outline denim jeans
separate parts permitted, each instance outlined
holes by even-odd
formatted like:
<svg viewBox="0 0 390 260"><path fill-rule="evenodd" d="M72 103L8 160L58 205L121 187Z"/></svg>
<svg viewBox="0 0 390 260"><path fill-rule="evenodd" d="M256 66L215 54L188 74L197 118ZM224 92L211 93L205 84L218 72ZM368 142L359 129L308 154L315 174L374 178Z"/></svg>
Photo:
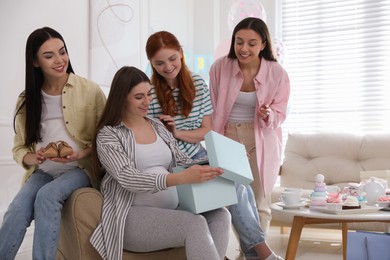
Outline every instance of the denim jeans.
<svg viewBox="0 0 390 260"><path fill-rule="evenodd" d="M241 249L247 258L257 259L257 254L255 250L254 251L254 246L261 243L265 241L265 234L261 228L260 221L257 208L254 194L251 187L248 185L244 185L235 183L235 186L237 195L238 203L230 206L228 208L232 218L232 223L239 237L240 245ZM193 156L192 159L196 159L207 156L207 150L203 149Z"/></svg>
<svg viewBox="0 0 390 260"><path fill-rule="evenodd" d="M244 185L235 183L235 186L237 194L238 203L228 207L232 217L232 222L235 229L239 237L240 245L241 249L247 258L257 258L257 254L254 248L254 246L261 243L265 241L265 235L261 227L255 199L252 189L249 185Z"/></svg>
<svg viewBox="0 0 390 260"><path fill-rule="evenodd" d="M196 154L191 157L193 159L199 159L207 157L207 151L202 145L199 150Z"/></svg>
<svg viewBox="0 0 390 260"><path fill-rule="evenodd" d="M32 221L35 220L35 224L33 246L33 260L54 260L56 256L61 217L61 210L65 201L70 195L75 190L82 187L90 186L90 181L88 176L84 170L77 168L63 173L62 175L55 179L50 175L39 169L35 171L21 188L9 206L7 212L5 213L2 225L0 229L0 259L5 260L10 260L14 259L23 240L26 232Z"/></svg>

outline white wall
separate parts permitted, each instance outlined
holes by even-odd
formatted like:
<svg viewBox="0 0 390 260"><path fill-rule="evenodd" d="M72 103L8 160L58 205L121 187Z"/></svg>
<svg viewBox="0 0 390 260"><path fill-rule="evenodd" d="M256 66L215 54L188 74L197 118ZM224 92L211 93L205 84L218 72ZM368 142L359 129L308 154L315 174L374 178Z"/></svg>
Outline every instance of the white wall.
<svg viewBox="0 0 390 260"><path fill-rule="evenodd" d="M13 161L11 152L13 140L13 115L16 98L24 88L24 60L26 39L33 30L45 26L52 27L62 34L66 42L74 69L77 74L89 78L89 1L85 0L0 0L0 7L0 77L2 85L0 99L0 223L7 207L19 188L23 169ZM183 46L188 58L188 64L191 70L197 70L197 54L206 58L206 64L213 62L208 57L212 59L216 49L220 43L230 38L227 22L227 15L233 0L130 0L139 2L139 10L140 35L134 35L134 41L138 41L140 46L139 57L130 64L146 70L148 65L144 48L147 38L151 33L161 30L166 30L175 34ZM263 0L261 2L267 12L267 23L273 36L275 29L274 3L280 0ZM31 259L30 252L32 232L31 228L26 236L25 243L17 259ZM198 72L208 78L208 70ZM125 0L110 1L111 5Z"/></svg>

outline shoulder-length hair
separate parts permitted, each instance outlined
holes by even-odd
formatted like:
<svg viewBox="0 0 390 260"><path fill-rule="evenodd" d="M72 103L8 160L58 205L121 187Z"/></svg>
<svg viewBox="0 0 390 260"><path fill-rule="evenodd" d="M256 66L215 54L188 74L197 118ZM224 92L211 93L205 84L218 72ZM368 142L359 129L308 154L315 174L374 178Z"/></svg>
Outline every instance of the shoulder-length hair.
<svg viewBox="0 0 390 260"><path fill-rule="evenodd" d="M127 97L131 90L137 85L143 82L147 82L150 83L148 76L142 71L137 68L128 66L124 66L117 71L113 78L106 104L101 117L97 125L92 147L92 161L93 165L92 178L94 184L99 185L101 180L104 175L101 168L97 153L96 142L97 136L100 130L105 126L115 126L120 124L126 108Z"/></svg>
<svg viewBox="0 0 390 260"><path fill-rule="evenodd" d="M191 73L186 65L182 48L177 38L172 33L165 31L161 31L153 34L148 38L146 45L146 54L150 62L159 50L164 48L179 51L182 55L181 60L181 68L177 76L177 79L179 91L178 104L176 104L172 94L172 90L163 76L159 75L155 68L152 66L152 71L151 82L155 89L157 98L162 110L163 114L174 116L180 113L186 117L190 114L193 106L193 101L195 97L195 87L193 82ZM179 107L181 111L177 111Z"/></svg>
<svg viewBox="0 0 390 260"><path fill-rule="evenodd" d="M60 39L64 44L65 49L68 54L68 51L64 40L60 33L49 27L43 27L32 32L29 36L26 43L25 58L25 91L20 95L21 101L17 106L14 118L14 130L16 133L15 123L16 117L23 107L25 107L26 116L25 127L25 145L30 146L34 143L41 141L40 127L42 108L43 96L42 98L41 90L44 80L44 76L40 67L35 67L34 63L37 59L37 53L41 46L48 40L54 38ZM69 58L67 73L74 73L71 63Z"/></svg>
<svg viewBox="0 0 390 260"><path fill-rule="evenodd" d="M245 18L236 25L233 31L232 36L230 48L228 55L229 58L233 59L237 59L237 57L234 49L236 33L240 30L245 29L250 29L256 32L261 38L263 43L265 43L265 48L259 53L259 57L262 57L267 60L273 61L277 61L273 52L272 42L268 28L264 21L258 18L252 17Z"/></svg>

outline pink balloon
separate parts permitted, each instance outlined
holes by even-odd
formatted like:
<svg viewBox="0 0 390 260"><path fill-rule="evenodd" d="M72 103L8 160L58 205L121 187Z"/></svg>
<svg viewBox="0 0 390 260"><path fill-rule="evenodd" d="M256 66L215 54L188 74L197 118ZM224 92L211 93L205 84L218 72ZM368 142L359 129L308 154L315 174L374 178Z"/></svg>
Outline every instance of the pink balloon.
<svg viewBox="0 0 390 260"><path fill-rule="evenodd" d="M284 65L286 64L287 52L287 51L283 43L283 42L278 39L274 39L273 41L273 45L274 53L276 56L277 61L281 64Z"/></svg>
<svg viewBox="0 0 390 260"><path fill-rule="evenodd" d="M234 1L229 10L228 17L228 27L231 33L232 32L233 32L235 26L242 20L247 17L254 17L259 18L266 22L266 13L264 8L260 1L256 0L238 0Z"/></svg>

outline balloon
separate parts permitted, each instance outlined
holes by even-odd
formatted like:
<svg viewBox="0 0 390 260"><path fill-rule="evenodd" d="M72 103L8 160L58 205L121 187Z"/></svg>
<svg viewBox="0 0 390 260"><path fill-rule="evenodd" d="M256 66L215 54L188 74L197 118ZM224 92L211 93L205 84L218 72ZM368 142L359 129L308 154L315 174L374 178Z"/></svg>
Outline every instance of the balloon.
<svg viewBox="0 0 390 260"><path fill-rule="evenodd" d="M278 62L283 65L284 64L286 63L286 58L287 54L286 47L285 49L283 42L278 39L274 39L273 42L274 53Z"/></svg>
<svg viewBox="0 0 390 260"><path fill-rule="evenodd" d="M260 1L256 0L237 0L235 1L234 1L229 10L228 17L228 27L231 33L232 32L233 32L235 26L242 20L247 17L254 17L262 19L265 23L266 19L266 13L264 8Z"/></svg>

